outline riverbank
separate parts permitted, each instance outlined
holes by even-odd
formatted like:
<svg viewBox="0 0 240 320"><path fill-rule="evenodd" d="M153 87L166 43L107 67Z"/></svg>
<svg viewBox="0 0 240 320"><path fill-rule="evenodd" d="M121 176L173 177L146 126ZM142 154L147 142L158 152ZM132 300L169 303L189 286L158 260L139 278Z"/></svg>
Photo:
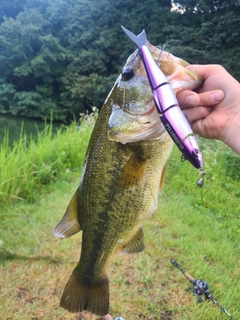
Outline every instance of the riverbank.
<svg viewBox="0 0 240 320"><path fill-rule="evenodd" d="M215 304L205 302L197 304L195 295L184 290L191 285L179 271L172 266L169 259L175 259L185 270L198 279L203 278L210 286L213 297L231 313L235 319L239 319L240 277L239 260L240 256L239 237L240 233L239 206L240 187L238 173L238 165L239 157L224 147L218 142L202 141L207 177L202 191L195 184L199 177L196 170L187 162L181 163L179 151L175 149L169 161L164 192L159 198L159 206L157 212L144 225L146 249L142 254L116 256L109 270L110 286L110 309L113 316L122 315L126 320L145 319L151 320L162 319L166 320L203 319L215 320L227 318ZM35 194L26 200L18 200L12 201L11 197L1 203L0 222L0 263L1 267L0 288L0 319L42 319L46 320L59 319L85 319L89 318L70 314L59 307L59 302L64 286L79 258L82 235L78 234L68 239L60 240L52 236L51 232L62 216L69 201L78 186L81 166L86 149L91 128L87 127L80 133L74 130L58 135L54 144L38 145L40 155L56 154L63 170L60 175L60 168L47 183L42 185Z"/></svg>

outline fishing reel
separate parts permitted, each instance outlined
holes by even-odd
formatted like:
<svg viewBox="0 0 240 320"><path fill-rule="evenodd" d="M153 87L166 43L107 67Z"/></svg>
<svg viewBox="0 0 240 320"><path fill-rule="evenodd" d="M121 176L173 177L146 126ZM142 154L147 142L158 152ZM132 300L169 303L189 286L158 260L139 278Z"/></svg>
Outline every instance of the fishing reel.
<svg viewBox="0 0 240 320"><path fill-rule="evenodd" d="M210 293L210 288L206 281L201 279L202 280L197 280L188 273L184 271L180 265L174 260L172 258L171 262L174 266L180 270L184 275L193 285L194 286L189 288L185 290L188 291L192 291L194 295L198 298L198 301L196 302L200 303L204 301L203 300L202 296L204 295L206 300L208 299L210 300L220 308L222 312L223 312L229 316L229 318L233 319L232 315L214 299Z"/></svg>
<svg viewBox="0 0 240 320"><path fill-rule="evenodd" d="M195 296L196 296L198 300L196 301L199 303L203 302L203 300L202 296L204 295L206 300L211 298L210 292L210 288L206 281L201 279L202 280L197 280L193 283L194 287L193 288L191 287L187 289L186 290L186 291L190 291L191 290Z"/></svg>

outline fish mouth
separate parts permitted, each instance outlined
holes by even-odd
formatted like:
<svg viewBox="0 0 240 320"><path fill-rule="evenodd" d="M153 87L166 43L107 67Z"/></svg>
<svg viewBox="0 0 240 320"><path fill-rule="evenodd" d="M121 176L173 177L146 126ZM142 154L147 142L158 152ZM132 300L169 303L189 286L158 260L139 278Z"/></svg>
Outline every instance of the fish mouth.
<svg viewBox="0 0 240 320"><path fill-rule="evenodd" d="M161 138L163 134L166 131L161 121L155 105L147 112L143 114L134 114L127 112L120 108L114 108L108 122L108 136L109 140L119 142L123 144L132 142L136 142L146 140L156 140Z"/></svg>

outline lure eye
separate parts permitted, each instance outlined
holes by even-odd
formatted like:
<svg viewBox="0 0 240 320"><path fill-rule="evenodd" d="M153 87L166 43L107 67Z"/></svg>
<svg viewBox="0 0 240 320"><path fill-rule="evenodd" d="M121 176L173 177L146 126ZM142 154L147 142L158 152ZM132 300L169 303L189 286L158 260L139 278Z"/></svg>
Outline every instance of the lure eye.
<svg viewBox="0 0 240 320"><path fill-rule="evenodd" d="M127 81L131 79L134 75L134 74L133 70L127 67L127 68L124 69L122 75L122 79L123 81Z"/></svg>

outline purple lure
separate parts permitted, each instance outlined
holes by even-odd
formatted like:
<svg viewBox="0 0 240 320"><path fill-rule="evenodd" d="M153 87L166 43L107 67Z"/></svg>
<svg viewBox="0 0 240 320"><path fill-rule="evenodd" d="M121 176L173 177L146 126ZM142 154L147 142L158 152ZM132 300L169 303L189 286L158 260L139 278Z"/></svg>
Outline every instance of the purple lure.
<svg viewBox="0 0 240 320"><path fill-rule="evenodd" d="M197 140L186 118L180 108L174 92L166 77L154 60L146 44L147 40L145 30L144 30L137 36L122 26L123 30L128 36L137 46L139 50L139 54L143 62L149 81L153 94L157 109L160 115L160 119L174 142L182 153L184 159L187 159L196 168L202 168L203 162L202 154Z"/></svg>

